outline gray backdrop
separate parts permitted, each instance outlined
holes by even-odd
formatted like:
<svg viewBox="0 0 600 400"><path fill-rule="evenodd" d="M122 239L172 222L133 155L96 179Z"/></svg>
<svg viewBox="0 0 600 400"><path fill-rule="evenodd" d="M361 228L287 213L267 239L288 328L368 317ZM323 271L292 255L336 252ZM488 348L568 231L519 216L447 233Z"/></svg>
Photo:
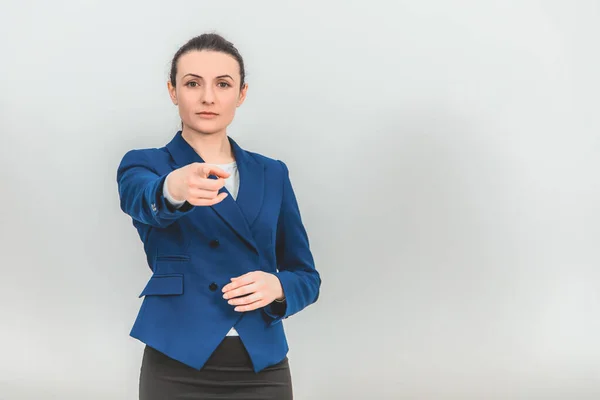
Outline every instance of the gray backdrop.
<svg viewBox="0 0 600 400"><path fill-rule="evenodd" d="M600 397L600 208L600 161L599 72L600 2L590 1L280 1L2 1L0 15L0 99L1 165L0 249L2 254L0 286L0 399L136 399L142 345L127 336L141 300L137 297L149 276L140 242L130 220L119 209L115 175L121 156L131 148L162 146L174 135L180 121L165 89L169 63L177 48L195 34L215 30L237 44L248 66L249 93L229 132L245 148L287 161L323 281L320 301L285 322L297 399L596 399Z"/></svg>

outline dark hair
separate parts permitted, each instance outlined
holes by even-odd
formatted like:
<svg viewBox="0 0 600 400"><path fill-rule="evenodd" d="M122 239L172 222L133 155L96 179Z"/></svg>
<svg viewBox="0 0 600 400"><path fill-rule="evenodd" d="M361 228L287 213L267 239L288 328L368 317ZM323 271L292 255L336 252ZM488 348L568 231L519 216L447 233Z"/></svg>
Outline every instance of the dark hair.
<svg viewBox="0 0 600 400"><path fill-rule="evenodd" d="M242 88L245 82L245 72L244 63L242 57L233 44L217 34L213 33L206 33L191 39L180 48L175 54L171 63L170 78L171 83L175 88L176 84L177 64L181 56L192 51L200 51L204 50L209 51L215 51L227 54L235 58L239 65L241 79L240 88Z"/></svg>

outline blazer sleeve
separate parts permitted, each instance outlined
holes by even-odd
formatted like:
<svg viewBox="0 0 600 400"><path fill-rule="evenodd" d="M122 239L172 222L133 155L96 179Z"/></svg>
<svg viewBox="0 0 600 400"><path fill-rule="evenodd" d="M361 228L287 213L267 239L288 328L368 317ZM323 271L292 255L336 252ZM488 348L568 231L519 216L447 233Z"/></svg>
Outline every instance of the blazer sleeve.
<svg viewBox="0 0 600 400"><path fill-rule="evenodd" d="M278 221L276 240L277 274L282 286L286 302L280 303L274 302L264 308L265 312L271 319L272 325L300 311L309 305L317 301L320 292L321 278L315 267L313 257L310 249L308 236L302 221L298 205L289 176L289 171L284 162L279 161L284 171L283 183L283 198Z"/></svg>
<svg viewBox="0 0 600 400"><path fill-rule="evenodd" d="M135 220L148 225L161 228L167 227L179 218L193 210L193 206L187 202L182 206L178 208L170 204L164 195L163 187L168 173L162 175L157 172L150 161L147 150L131 150L125 154L117 170L117 179L121 210Z"/></svg>

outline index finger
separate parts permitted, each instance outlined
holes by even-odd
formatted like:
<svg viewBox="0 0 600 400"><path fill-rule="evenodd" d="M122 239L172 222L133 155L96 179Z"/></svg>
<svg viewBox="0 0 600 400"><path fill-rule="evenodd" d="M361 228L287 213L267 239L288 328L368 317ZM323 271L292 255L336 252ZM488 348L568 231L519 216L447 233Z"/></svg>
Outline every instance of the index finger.
<svg viewBox="0 0 600 400"><path fill-rule="evenodd" d="M199 163L195 173L201 174L199 175L204 178L208 178L210 175L214 175L218 178L228 178L230 174L222 169L215 165L203 163Z"/></svg>

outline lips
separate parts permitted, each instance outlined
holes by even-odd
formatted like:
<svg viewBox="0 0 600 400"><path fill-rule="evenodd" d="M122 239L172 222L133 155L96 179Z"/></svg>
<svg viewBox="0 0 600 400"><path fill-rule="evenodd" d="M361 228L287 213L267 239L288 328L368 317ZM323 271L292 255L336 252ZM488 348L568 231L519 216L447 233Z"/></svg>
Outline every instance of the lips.
<svg viewBox="0 0 600 400"><path fill-rule="evenodd" d="M218 115L218 114L211 112L200 112L196 114L203 115Z"/></svg>

